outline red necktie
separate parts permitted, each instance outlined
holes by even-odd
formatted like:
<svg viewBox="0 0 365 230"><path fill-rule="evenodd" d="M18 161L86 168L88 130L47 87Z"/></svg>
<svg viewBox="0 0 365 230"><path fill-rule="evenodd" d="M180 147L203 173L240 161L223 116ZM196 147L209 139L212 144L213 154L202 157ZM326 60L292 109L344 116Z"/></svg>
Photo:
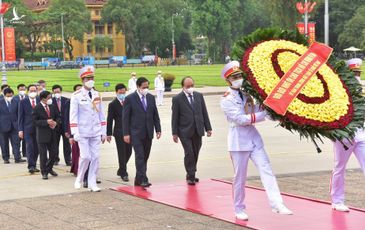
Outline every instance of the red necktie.
<svg viewBox="0 0 365 230"><path fill-rule="evenodd" d="M57 105L60 112L61 110L61 106L60 99L57 99Z"/></svg>
<svg viewBox="0 0 365 230"><path fill-rule="evenodd" d="M35 102L33 98L32 100L32 106L33 110L35 106Z"/></svg>
<svg viewBox="0 0 365 230"><path fill-rule="evenodd" d="M48 106L46 104L45 109L47 113L49 119L51 116L50 117L50 112Z"/></svg>

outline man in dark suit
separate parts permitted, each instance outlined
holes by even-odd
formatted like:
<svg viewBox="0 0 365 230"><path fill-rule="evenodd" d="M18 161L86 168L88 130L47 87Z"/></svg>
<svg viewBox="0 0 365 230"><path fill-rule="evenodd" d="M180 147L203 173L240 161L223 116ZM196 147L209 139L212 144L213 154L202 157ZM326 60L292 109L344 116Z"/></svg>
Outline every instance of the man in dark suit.
<svg viewBox="0 0 365 230"><path fill-rule="evenodd" d="M52 104L52 94L48 91L42 91L40 94L40 103L38 103L34 109L32 116L34 124L36 128L36 136L40 158L40 165L41 169L42 179L48 179L48 173L55 177L59 175L53 170L53 166L56 159L56 153L57 155L56 146L57 146L55 142L57 137L56 131L56 127L59 123L59 114L56 110ZM49 154L49 157L47 157L47 149Z"/></svg>
<svg viewBox="0 0 365 230"><path fill-rule="evenodd" d="M55 142L57 152L55 164L56 166L60 160L59 155L59 143L62 135L63 145L63 150L65 163L67 166L71 166L71 147L69 141L70 134L68 129L69 129L66 125L66 120L68 108L70 105L70 100L67 98L62 96L62 87L59 85L55 85L52 87L52 91L54 95L54 96L52 100L55 108L58 113L60 118L61 124L56 127L57 138Z"/></svg>
<svg viewBox="0 0 365 230"><path fill-rule="evenodd" d="M124 103L123 114L123 128L124 142L132 144L135 154L136 169L135 186L149 187L151 185L146 174L147 170L147 163L150 152L155 128L157 140L161 137L161 129L160 120L154 96L148 93L149 81L143 77L137 79L137 91L127 96Z"/></svg>
<svg viewBox="0 0 365 230"><path fill-rule="evenodd" d="M2 141L2 147L1 145L2 155L5 164L11 163L9 161L10 154L9 153L9 140L11 144L14 157L15 163L25 162L25 160L21 159L20 148L20 140L18 136L18 127L17 120L18 104L13 97L14 93L12 89L6 88L4 91L4 97L0 101L0 129Z"/></svg>
<svg viewBox="0 0 365 230"><path fill-rule="evenodd" d="M180 138L185 154L184 161L185 169L187 174L186 179L189 185L196 185L194 184L200 180L195 177L197 169L197 165L199 153L202 143L202 138L206 130L208 138L212 135L212 130L205 102L202 94L194 91L194 80L190 77L184 77L181 83L183 91L172 99L172 129L173 139L175 143L178 143L178 139Z"/></svg>
<svg viewBox="0 0 365 230"><path fill-rule="evenodd" d="M35 130L33 123L32 116L33 109L39 102L39 98L37 98L37 89L36 85L32 84L28 86L28 98L24 99L25 100L20 101L18 109L18 122L19 136L21 139L25 139L27 152L27 159L29 172L32 174L40 171L36 167L38 156L38 149Z"/></svg>
<svg viewBox="0 0 365 230"><path fill-rule="evenodd" d="M20 84L17 86L18 94L19 95L14 96L14 100L17 102L17 106L19 106L20 101L21 101L26 98L27 98L26 92L27 88L25 84ZM23 157L26 157L26 144L24 139L22 139L21 142L21 152Z"/></svg>
<svg viewBox="0 0 365 230"><path fill-rule="evenodd" d="M113 135L115 139L118 155L119 168L116 174L121 177L124 182L129 181L127 170L127 164L130 158L132 151L132 146L124 142L123 137L123 126L122 122L123 116L123 109L126 92L126 86L123 84L116 84L115 89L117 96L113 101L109 103L108 109L107 124L107 141L110 142L111 140L111 136ZM113 127L113 121L115 121L114 130Z"/></svg>

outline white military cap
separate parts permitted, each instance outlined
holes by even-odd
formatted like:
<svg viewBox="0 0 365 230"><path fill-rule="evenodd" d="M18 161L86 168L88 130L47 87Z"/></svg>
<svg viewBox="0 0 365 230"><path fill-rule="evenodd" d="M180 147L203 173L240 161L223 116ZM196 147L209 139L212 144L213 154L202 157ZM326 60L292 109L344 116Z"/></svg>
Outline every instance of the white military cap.
<svg viewBox="0 0 365 230"><path fill-rule="evenodd" d="M136 76L136 72L132 72L131 75L132 76Z"/></svg>
<svg viewBox="0 0 365 230"><path fill-rule="evenodd" d="M156 72L158 73L156 74L162 74L162 71L160 70Z"/></svg>
<svg viewBox="0 0 365 230"><path fill-rule="evenodd" d="M242 70L238 67L240 67L240 65L238 61L232 61L228 63L223 67L221 74L221 76L223 79L227 79L230 75L238 73L242 73Z"/></svg>
<svg viewBox="0 0 365 230"><path fill-rule="evenodd" d="M362 61L360 58L353 58L351 59L346 62L349 68L353 71L361 71Z"/></svg>
<svg viewBox="0 0 365 230"><path fill-rule="evenodd" d="M93 76L94 76L94 74L95 70L93 66L89 65L85 65L87 66L82 67L79 73L79 78L82 79L86 77Z"/></svg>

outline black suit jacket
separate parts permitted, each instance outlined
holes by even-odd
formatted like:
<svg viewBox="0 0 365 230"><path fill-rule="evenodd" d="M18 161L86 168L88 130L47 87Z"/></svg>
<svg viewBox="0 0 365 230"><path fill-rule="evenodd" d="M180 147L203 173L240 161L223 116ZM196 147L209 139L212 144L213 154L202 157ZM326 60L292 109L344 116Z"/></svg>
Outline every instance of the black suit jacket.
<svg viewBox="0 0 365 230"><path fill-rule="evenodd" d="M172 134L181 137L187 137L189 138L193 136L195 132L200 136L204 136L205 131L212 130L206 106L205 101L202 94L198 92L193 92L193 98L194 102L192 107L189 101L184 92L181 93L172 98Z"/></svg>
<svg viewBox="0 0 365 230"><path fill-rule="evenodd" d="M154 96L150 94L146 94L147 106L147 111L144 111L142 103L138 93L134 92L126 97L124 104L123 113L123 136L131 135L132 139L134 138L138 138L142 139L146 137L152 140L154 133L154 128L157 132L161 132L160 120Z"/></svg>
<svg viewBox="0 0 365 230"><path fill-rule="evenodd" d="M59 111L57 104L56 98L52 98L52 106L53 104L56 110L59 115L61 124L58 127L58 131L62 133L64 133L68 132L68 122L69 118L67 116L69 115L70 99L69 99L66 97L61 97L61 111Z"/></svg>
<svg viewBox="0 0 365 230"><path fill-rule="evenodd" d="M46 111L44 107L41 103L38 103L34 108L32 116L34 125L36 128L36 139L39 144L49 143L55 140L56 130L57 129L51 129L48 124L47 121L49 119L52 119L58 123L56 124L60 124L60 120L59 115L54 106L55 105L47 105L49 106L50 114L50 118L48 116Z"/></svg>
<svg viewBox="0 0 365 230"><path fill-rule="evenodd" d="M20 100L18 107L18 127L19 131L23 131L26 134L33 134L35 131L32 118L33 109L30 101L28 97L27 99ZM37 104L41 102L40 101L38 97L35 99Z"/></svg>
<svg viewBox="0 0 365 230"><path fill-rule="evenodd" d="M116 97L112 102L110 102L108 107L107 124L107 136L112 136L110 135L121 137L119 136L123 136L123 107L124 107ZM113 127L113 121L115 121L114 130Z"/></svg>

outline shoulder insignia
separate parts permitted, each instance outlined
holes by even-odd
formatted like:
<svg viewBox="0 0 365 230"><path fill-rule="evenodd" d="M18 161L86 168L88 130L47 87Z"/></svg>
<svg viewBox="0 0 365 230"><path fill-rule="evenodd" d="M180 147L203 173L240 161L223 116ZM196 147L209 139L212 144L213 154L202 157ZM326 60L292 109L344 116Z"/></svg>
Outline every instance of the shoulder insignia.
<svg viewBox="0 0 365 230"><path fill-rule="evenodd" d="M224 93L223 97L226 97L231 94L228 90L227 92Z"/></svg>
<svg viewBox="0 0 365 230"><path fill-rule="evenodd" d="M71 95L76 95L80 93L81 93L81 89L80 89L76 91Z"/></svg>

